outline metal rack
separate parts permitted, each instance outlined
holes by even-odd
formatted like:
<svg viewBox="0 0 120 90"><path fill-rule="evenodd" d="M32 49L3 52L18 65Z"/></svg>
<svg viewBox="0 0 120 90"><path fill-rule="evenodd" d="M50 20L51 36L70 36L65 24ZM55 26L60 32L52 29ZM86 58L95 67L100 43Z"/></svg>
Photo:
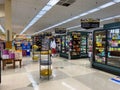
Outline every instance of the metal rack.
<svg viewBox="0 0 120 90"><path fill-rule="evenodd" d="M50 45L49 39L45 38L46 39L42 39L42 48L40 52L40 58L39 62L40 70L40 78L45 76L49 78L48 79L49 81L50 77L52 74L51 64L52 64L51 58L51 54ZM43 56L47 57L45 58L47 59L43 59L42 55ZM45 69L42 69L42 67L43 65Z"/></svg>

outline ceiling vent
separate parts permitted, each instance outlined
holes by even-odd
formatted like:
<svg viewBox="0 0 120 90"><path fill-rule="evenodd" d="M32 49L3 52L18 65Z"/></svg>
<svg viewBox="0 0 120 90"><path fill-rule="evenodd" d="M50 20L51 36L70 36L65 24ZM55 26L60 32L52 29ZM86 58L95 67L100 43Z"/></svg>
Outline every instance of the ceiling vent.
<svg viewBox="0 0 120 90"><path fill-rule="evenodd" d="M67 7L74 3L76 0L61 0L56 4L59 5Z"/></svg>

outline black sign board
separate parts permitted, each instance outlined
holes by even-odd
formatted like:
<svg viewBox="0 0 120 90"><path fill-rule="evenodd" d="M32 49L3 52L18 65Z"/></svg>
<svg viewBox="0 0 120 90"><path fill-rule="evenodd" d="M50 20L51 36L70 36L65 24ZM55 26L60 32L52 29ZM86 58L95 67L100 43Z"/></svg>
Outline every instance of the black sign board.
<svg viewBox="0 0 120 90"><path fill-rule="evenodd" d="M100 19L81 19L81 27L85 29L98 28L100 24Z"/></svg>
<svg viewBox="0 0 120 90"><path fill-rule="evenodd" d="M55 34L65 34L66 32L66 28L55 28Z"/></svg>

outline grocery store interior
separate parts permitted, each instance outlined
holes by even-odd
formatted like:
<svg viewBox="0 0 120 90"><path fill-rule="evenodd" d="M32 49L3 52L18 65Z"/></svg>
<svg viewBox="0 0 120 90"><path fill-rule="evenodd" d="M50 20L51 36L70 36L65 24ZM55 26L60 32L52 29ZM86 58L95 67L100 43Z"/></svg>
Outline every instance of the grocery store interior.
<svg viewBox="0 0 120 90"><path fill-rule="evenodd" d="M0 90L120 90L120 0L0 0Z"/></svg>

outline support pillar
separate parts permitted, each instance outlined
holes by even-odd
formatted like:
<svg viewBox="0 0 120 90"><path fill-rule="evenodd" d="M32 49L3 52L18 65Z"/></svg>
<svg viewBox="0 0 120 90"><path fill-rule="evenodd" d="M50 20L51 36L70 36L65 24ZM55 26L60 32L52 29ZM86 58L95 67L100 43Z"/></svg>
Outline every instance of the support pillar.
<svg viewBox="0 0 120 90"><path fill-rule="evenodd" d="M5 22L6 36L6 40L8 41L12 41L12 15L11 4L12 0L5 0Z"/></svg>

